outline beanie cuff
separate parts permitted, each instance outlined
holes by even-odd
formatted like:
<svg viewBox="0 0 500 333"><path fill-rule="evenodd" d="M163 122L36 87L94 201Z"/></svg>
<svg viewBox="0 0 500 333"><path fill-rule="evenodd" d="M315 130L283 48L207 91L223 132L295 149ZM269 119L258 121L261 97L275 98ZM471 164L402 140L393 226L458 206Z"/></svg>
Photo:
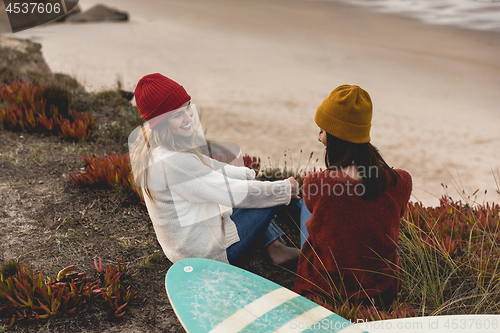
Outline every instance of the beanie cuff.
<svg viewBox="0 0 500 333"><path fill-rule="evenodd" d="M365 125L361 125L349 123L345 122L327 114L320 106L317 111L315 115L315 121L317 125L331 135L348 142L357 143L367 143L371 141L370 134L371 124Z"/></svg>

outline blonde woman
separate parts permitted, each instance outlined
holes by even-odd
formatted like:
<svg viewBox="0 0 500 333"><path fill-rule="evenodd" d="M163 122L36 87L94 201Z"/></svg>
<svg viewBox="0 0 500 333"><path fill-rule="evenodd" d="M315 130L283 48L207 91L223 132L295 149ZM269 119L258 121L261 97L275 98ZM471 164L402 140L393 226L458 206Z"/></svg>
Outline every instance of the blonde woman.
<svg viewBox="0 0 500 333"><path fill-rule="evenodd" d="M182 86L159 73L146 75L139 81L135 90L135 98L139 113L146 122L131 133L129 137L130 156L135 185L143 196L159 242L168 259L173 262L192 257L207 258L234 264L249 247L256 242L265 246L272 262L276 264L282 264L298 258L299 250L283 245L281 238L283 232L271 221L275 214L293 199L298 199L299 185L292 177L284 181L264 182L254 180L255 172L251 169L222 163L210 158L210 147L205 140L195 105L191 103L191 98Z"/></svg>

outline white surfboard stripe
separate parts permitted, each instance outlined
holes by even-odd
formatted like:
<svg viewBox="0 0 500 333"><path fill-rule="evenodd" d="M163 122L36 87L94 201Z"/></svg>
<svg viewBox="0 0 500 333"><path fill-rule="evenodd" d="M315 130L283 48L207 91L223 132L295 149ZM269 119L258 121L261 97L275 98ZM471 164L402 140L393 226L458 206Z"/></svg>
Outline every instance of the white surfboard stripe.
<svg viewBox="0 0 500 333"><path fill-rule="evenodd" d="M301 315L296 317L274 332L281 333L298 333L303 331L309 328L314 325L314 323L318 322L334 313L320 306L318 306L306 312Z"/></svg>
<svg viewBox="0 0 500 333"><path fill-rule="evenodd" d="M362 327L355 326L355 327L351 325L341 330L336 332L337 333L367 333L367 331L366 330L361 328Z"/></svg>
<svg viewBox="0 0 500 333"><path fill-rule="evenodd" d="M285 288L279 288L272 291L249 304L245 306L227 318L222 322L211 330L209 333L226 333L239 332L255 320L269 311L294 298L299 297L299 295Z"/></svg>

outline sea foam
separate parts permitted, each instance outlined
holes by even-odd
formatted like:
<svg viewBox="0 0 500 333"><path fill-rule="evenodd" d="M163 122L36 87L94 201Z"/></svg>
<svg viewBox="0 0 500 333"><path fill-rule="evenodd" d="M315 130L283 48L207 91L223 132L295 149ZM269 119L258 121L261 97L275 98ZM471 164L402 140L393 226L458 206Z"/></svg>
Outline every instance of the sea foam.
<svg viewBox="0 0 500 333"><path fill-rule="evenodd" d="M500 32L500 0L341 0L339 1L355 5L369 6L380 12L395 13L412 17L431 24L443 24L454 25L469 29L484 30Z"/></svg>

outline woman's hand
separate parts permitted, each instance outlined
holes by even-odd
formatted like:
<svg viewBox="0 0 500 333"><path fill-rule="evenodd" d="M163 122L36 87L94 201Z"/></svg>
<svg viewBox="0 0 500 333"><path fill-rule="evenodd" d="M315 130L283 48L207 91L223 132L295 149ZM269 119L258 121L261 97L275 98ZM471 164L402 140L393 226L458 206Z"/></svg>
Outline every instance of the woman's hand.
<svg viewBox="0 0 500 333"><path fill-rule="evenodd" d="M291 198L294 199L299 200L301 199L299 195L299 184L295 179L294 177L289 177L288 180L290 182L291 186Z"/></svg>

